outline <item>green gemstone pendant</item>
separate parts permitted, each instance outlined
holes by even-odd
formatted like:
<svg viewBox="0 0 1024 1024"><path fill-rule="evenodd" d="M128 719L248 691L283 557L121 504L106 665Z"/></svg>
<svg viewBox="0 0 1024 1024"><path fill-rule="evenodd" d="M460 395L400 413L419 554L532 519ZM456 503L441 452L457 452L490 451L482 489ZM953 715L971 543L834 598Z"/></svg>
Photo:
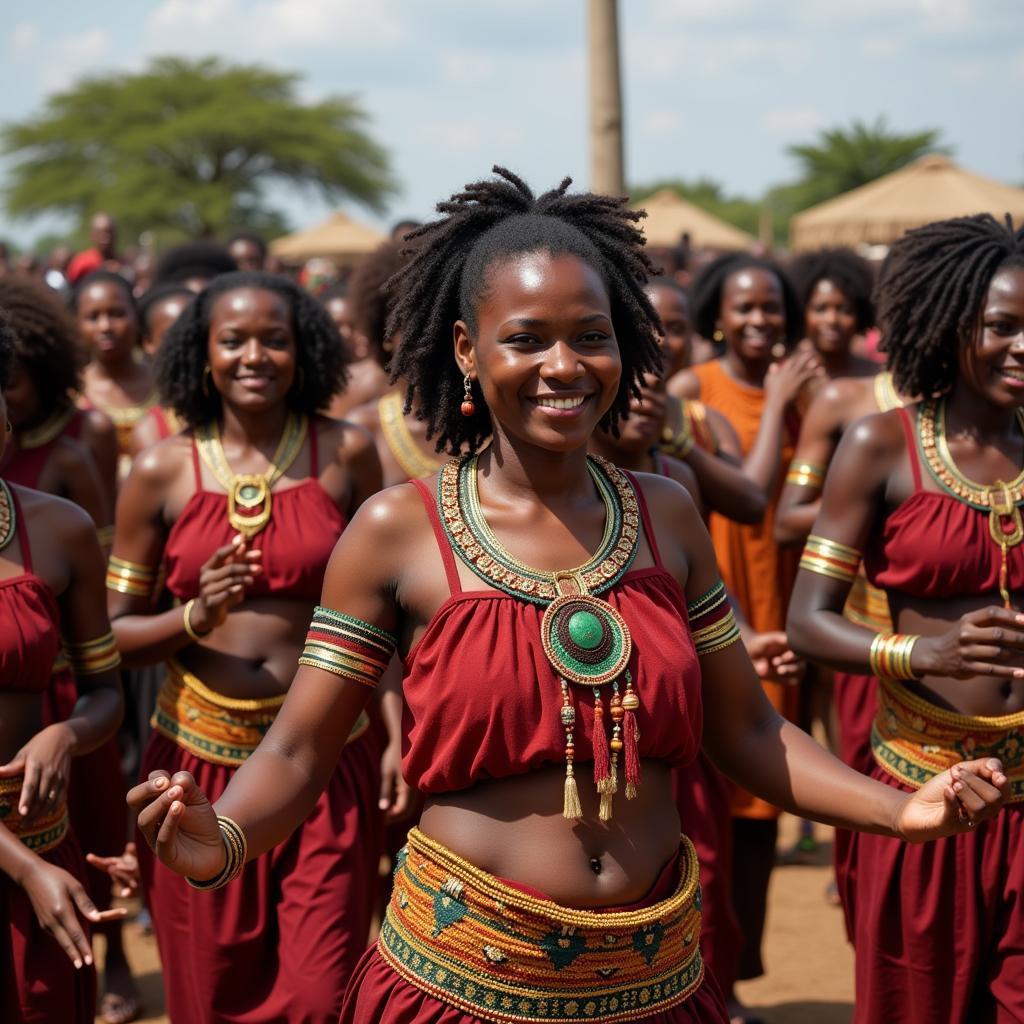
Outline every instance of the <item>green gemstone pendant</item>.
<svg viewBox="0 0 1024 1024"><path fill-rule="evenodd" d="M568 623L568 632L573 642L585 650L592 650L600 645L604 633L601 622L594 614L588 611L577 611L570 616Z"/></svg>

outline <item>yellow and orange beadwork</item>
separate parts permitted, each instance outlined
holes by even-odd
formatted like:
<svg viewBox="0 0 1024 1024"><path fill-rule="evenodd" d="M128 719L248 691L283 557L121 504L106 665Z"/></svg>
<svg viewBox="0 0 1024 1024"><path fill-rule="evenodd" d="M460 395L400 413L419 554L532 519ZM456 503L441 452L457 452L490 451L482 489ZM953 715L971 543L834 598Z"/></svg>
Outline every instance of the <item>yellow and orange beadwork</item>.
<svg viewBox="0 0 1024 1024"><path fill-rule="evenodd" d="M699 946L702 910L698 863L692 844L682 836L679 857L679 881L670 897L638 910L587 911L568 908L528 894L479 869L413 827L397 863L392 894L378 942L379 953L406 981L443 1002L488 1022L572 1021L584 1024L638 1020L663 1012L685 1001L701 984L704 969Z"/></svg>
<svg viewBox="0 0 1024 1024"><path fill-rule="evenodd" d="M62 841L68 830L69 822L66 801L62 801L56 806L47 805L29 819L22 817L18 808L19 799L25 776L21 774L0 781L0 820L8 831L16 837L29 849L37 853L43 853L54 848Z"/></svg>

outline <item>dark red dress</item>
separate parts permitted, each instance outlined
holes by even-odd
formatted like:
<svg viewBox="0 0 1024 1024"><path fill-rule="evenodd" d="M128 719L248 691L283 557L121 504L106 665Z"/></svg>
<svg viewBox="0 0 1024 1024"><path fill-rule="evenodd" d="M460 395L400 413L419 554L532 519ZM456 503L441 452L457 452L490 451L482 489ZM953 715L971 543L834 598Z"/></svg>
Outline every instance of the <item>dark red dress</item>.
<svg viewBox="0 0 1024 1024"><path fill-rule="evenodd" d="M420 481L413 481L422 497L436 536L451 593L406 657L404 678L403 771L408 782L428 795L464 789L481 780L506 778L564 762L565 735L559 723L560 686L541 644L542 608L496 590L462 591L453 551L439 519L434 496ZM631 570L601 597L620 611L632 634L634 650L630 668L641 703L638 718L641 756L679 767L692 762L699 749L702 724L699 662L689 633L683 593L661 561L641 490L635 486L654 567ZM479 1019L442 1002L398 976L374 946L363 958L347 993L341 1021L346 1024L473 1024ZM713 980L706 974L704 983L684 1004L642 1020L649 1024L713 1024L726 1021L725 1005ZM577 696L577 751L592 750L593 695L583 687ZM580 779L587 777L587 766L577 768Z"/></svg>
<svg viewBox="0 0 1024 1024"><path fill-rule="evenodd" d="M370 728L346 747L326 789L310 816L285 842L247 864L238 880L223 889L202 893L156 862L145 841L139 843L141 866L161 955L169 1017L188 1024L335 1024L347 982L367 944L375 897L380 846L379 785L380 746L377 731ZM273 517L259 537L263 569L250 591L253 596L272 594L302 599L312 608L318 600L328 559L346 521L318 481L316 433L310 426L311 476L297 486L273 492ZM170 531L165 549L168 590L182 602L197 595L200 568L216 549L230 542L234 532L227 519L225 494L203 490L198 455L193 444L196 490ZM189 771L212 802L220 797L237 768L204 760L154 729L144 752L141 777L156 769Z"/></svg>
<svg viewBox="0 0 1024 1024"><path fill-rule="evenodd" d="M1010 803L994 818L971 832L921 845L855 832L850 855L856 866L856 884L849 893L847 911L856 933L856 1022L898 1021L951 1024L1024 1022L1024 803ZM1001 557L989 533L988 516L947 494L924 490L912 414L900 409L914 478L914 493L892 511L864 554L868 579L879 588L924 598L992 594L996 604ZM1024 545L1008 549L1009 591L1024 592ZM870 774L886 785L910 791L876 762Z"/></svg>
<svg viewBox="0 0 1024 1024"><path fill-rule="evenodd" d="M40 927L26 891L0 871L0 1021L9 1022L92 1024L95 1004L95 972L90 966L77 970L54 938ZM55 597L47 585L33 573L29 540L17 497L14 493L18 537L24 573L0 582L0 691L45 693L50 683L52 665L60 649L59 613ZM39 856L84 881L86 864L72 830L56 845ZM16 810L6 804L0 818L16 815ZM80 925L88 930L88 923L79 917Z"/></svg>

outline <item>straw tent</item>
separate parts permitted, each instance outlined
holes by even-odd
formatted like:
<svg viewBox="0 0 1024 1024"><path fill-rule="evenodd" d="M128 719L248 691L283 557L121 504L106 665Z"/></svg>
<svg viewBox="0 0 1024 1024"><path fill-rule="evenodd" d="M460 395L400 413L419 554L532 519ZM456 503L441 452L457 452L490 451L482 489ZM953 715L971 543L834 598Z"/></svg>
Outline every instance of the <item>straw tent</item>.
<svg viewBox="0 0 1024 1024"><path fill-rule="evenodd" d="M688 234L693 248L724 250L746 249L756 241L752 236L705 211L681 197L672 189L665 187L644 200L633 204L633 208L646 210L648 216L641 224L649 245L659 247L674 247L678 245L683 235Z"/></svg>
<svg viewBox="0 0 1024 1024"><path fill-rule="evenodd" d="M336 212L323 222L312 227L274 240L270 245L270 253L286 261L303 261L316 257L329 258L339 266L352 265L377 248L385 239L384 235L369 227L353 220L342 212Z"/></svg>
<svg viewBox="0 0 1024 1024"><path fill-rule="evenodd" d="M809 209L795 216L791 224L791 245L796 252L828 246L889 245L906 231L936 220L987 212L1000 219L1009 212L1017 222L1024 221L1024 189L1012 187L962 169L945 156L931 153L899 170Z"/></svg>

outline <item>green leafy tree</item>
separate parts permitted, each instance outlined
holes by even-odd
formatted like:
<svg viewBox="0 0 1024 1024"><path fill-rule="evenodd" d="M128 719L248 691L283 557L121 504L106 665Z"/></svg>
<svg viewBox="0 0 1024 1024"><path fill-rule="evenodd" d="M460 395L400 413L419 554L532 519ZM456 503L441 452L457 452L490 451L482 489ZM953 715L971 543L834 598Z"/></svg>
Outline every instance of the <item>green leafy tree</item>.
<svg viewBox="0 0 1024 1024"><path fill-rule="evenodd" d="M745 198L727 195L720 183L710 178L703 177L689 182L680 178L662 179L633 187L629 191L632 200L639 202L658 191L669 188L680 196L709 213L755 236L759 229L760 204Z"/></svg>
<svg viewBox="0 0 1024 1024"><path fill-rule="evenodd" d="M319 195L332 203L348 197L377 210L394 190L387 154L365 131L366 116L354 97L333 97L318 103L303 103L296 94L300 76L253 65L229 65L214 57L195 61L163 56L142 72L86 77L69 90L50 97L38 117L5 126L0 133L0 148L15 161L4 196L9 215L21 218L51 211L73 216L82 227L93 210L107 209L118 217L125 240L149 229L162 238L218 234L240 226L281 227L284 221L266 197L267 185L283 183Z"/></svg>
<svg viewBox="0 0 1024 1024"><path fill-rule="evenodd" d="M890 131L885 118L879 117L873 125L855 120L849 128L834 128L822 131L814 143L788 146L788 153L797 160L801 172L798 181L769 190L765 203L777 217L786 220L795 213L865 184L901 168L924 154L931 152L950 152L950 148L940 143L940 131L932 129L906 134Z"/></svg>

